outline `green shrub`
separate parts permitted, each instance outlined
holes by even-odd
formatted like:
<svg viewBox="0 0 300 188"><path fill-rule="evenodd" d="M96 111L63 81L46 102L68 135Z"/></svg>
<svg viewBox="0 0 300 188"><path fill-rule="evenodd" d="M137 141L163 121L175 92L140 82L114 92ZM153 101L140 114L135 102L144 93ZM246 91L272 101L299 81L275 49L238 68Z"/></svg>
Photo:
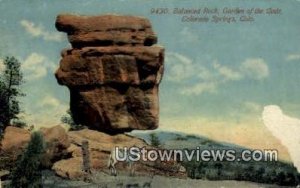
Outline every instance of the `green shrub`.
<svg viewBox="0 0 300 188"><path fill-rule="evenodd" d="M158 136L154 133L151 133L150 136L150 144L155 147L159 147L161 144L161 143Z"/></svg>
<svg viewBox="0 0 300 188"><path fill-rule="evenodd" d="M298 173L296 168L291 164L280 161L266 162L259 162L251 161L247 162L239 161L241 162L236 161L232 162L226 161L210 161L206 162L202 161L198 161L198 163L195 159L191 161L184 161L183 164L187 170L188 175L190 178L197 179L222 180L232 180L249 181L263 183L274 184L288 186L297 186L300 182L299 183L300 176Z"/></svg>
<svg viewBox="0 0 300 188"><path fill-rule="evenodd" d="M81 130L85 128L85 126L75 123L74 118L73 120L73 115L70 109L68 111L67 109L67 114L63 115L61 118L61 122L69 125L70 126L70 130L72 131Z"/></svg>
<svg viewBox="0 0 300 188"><path fill-rule="evenodd" d="M19 157L16 163L16 166L12 173L12 178L11 187L28 187L33 188L42 187L41 161L43 153L44 153L45 149L45 144L43 136L40 132L34 132L31 137L31 139L23 155L19 156Z"/></svg>

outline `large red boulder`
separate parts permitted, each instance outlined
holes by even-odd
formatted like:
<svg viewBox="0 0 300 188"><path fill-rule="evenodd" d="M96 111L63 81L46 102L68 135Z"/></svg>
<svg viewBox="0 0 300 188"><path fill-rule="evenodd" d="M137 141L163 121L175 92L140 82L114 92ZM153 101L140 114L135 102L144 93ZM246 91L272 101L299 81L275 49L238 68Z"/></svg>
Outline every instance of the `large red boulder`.
<svg viewBox="0 0 300 188"><path fill-rule="evenodd" d="M59 84L67 86L70 91L70 106L75 122L89 127L90 128L113 134L137 129L142 130L154 129L158 127L159 106L158 89L163 73L164 49L158 46L153 46L156 42L156 37L152 30L149 20L139 17L111 15L95 16L58 15L56 22L56 26L59 31L66 32L74 49L63 50L60 65L55 75Z"/></svg>
<svg viewBox="0 0 300 188"><path fill-rule="evenodd" d="M14 164L20 154L22 154L28 143L30 141L31 135L30 131L25 129L11 126L9 126L5 129L3 138L1 142L0 153L0 161L3 165L0 168L11 168ZM42 128L40 130L44 137L46 146L46 151L43 157L42 163L44 167L51 168L54 162L70 156L68 150L70 143L69 138L65 129L58 125L53 127L47 128Z"/></svg>

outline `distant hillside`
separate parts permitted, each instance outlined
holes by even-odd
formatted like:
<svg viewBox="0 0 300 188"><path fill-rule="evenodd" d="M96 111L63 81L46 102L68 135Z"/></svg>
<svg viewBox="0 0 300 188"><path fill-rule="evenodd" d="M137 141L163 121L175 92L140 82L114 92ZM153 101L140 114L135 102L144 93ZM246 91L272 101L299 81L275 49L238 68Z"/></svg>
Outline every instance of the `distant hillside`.
<svg viewBox="0 0 300 188"><path fill-rule="evenodd" d="M195 135L188 134L177 132L157 131L152 132L157 135L162 144L163 148L172 149L194 149L198 146L202 148L207 148L211 149L212 148L225 149L234 148L238 150L246 149L244 147L232 144L231 143L219 142L212 140L206 137ZM149 133L144 133L136 132L131 134L133 134L133 135L143 139L148 143L150 143L150 138Z"/></svg>
<svg viewBox="0 0 300 188"><path fill-rule="evenodd" d="M231 180L248 181L289 186L294 186L299 185L300 175L292 164L280 161L266 162L262 162L248 161L250 162L236 161L232 162L226 161L208 161L210 162L198 161L198 163L195 159L192 161L184 161L183 164L187 169L189 177L196 179L219 180ZM205 137L192 135L176 132L154 131L152 132L157 136L161 143L161 147L167 149L195 149L200 146L201 150L208 149L232 149L236 151L238 157L242 150L249 149L244 147L233 144L215 141ZM134 132L131 134L143 139L150 144L150 131L146 133Z"/></svg>

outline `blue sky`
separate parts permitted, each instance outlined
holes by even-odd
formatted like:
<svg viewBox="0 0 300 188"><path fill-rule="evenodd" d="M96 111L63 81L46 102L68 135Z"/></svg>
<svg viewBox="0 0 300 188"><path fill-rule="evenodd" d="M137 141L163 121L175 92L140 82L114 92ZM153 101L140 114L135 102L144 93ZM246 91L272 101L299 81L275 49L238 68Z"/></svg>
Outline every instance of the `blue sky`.
<svg viewBox="0 0 300 188"><path fill-rule="evenodd" d="M235 142L253 147L253 139L258 139L270 145L271 141L264 141L265 137L271 139L261 122L261 114L264 106L271 104L279 105L286 114L300 118L300 89L299 85L300 75L300 23L300 2L296 0L277 1L266 0L262 1L230 0L172 1L147 1L127 0L111 1L95 0L75 1L67 0L51 1L33 0L29 1L19 0L0 0L0 57L11 55L16 56L22 63L26 83L23 90L28 94L22 100L22 106L26 112L22 115L32 124L43 126L49 126L58 124L62 115L68 107L69 95L67 88L58 85L53 74L57 68L60 58L60 51L69 45L65 34L57 32L54 25L56 16L61 13L72 13L88 15L95 15L111 13L143 16L149 18L159 39L159 44L166 48L166 57L165 61L166 71L160 88L161 128L188 132L203 135L230 142ZM262 15L256 16L254 22L223 23L219 24L211 23L193 23L181 22L181 15L154 15L150 13L151 8L159 7L174 8L217 8L221 10L225 7L258 8L266 9L272 7L282 9L282 14L276 16ZM240 137L232 135L232 131L244 136ZM250 132L259 136L252 139ZM273 145L277 145L277 141L272 141Z"/></svg>

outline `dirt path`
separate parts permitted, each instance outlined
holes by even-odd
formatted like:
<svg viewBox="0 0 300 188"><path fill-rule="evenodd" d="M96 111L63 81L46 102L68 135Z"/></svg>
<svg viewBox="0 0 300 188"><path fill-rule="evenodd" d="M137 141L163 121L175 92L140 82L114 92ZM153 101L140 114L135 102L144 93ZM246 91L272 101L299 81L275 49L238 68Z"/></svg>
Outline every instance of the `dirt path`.
<svg viewBox="0 0 300 188"><path fill-rule="evenodd" d="M249 182L239 181L212 181L204 180L182 179L172 178L160 176L148 177L130 177L126 175L120 175L115 177L102 173L97 173L93 175L90 183L81 181L73 181L65 180L53 175L48 174L44 180L44 188L51 188L53 187L58 188L76 188L74 187L81 188L190 188L188 187L197 188L273 188L282 187L275 185L261 184Z"/></svg>

